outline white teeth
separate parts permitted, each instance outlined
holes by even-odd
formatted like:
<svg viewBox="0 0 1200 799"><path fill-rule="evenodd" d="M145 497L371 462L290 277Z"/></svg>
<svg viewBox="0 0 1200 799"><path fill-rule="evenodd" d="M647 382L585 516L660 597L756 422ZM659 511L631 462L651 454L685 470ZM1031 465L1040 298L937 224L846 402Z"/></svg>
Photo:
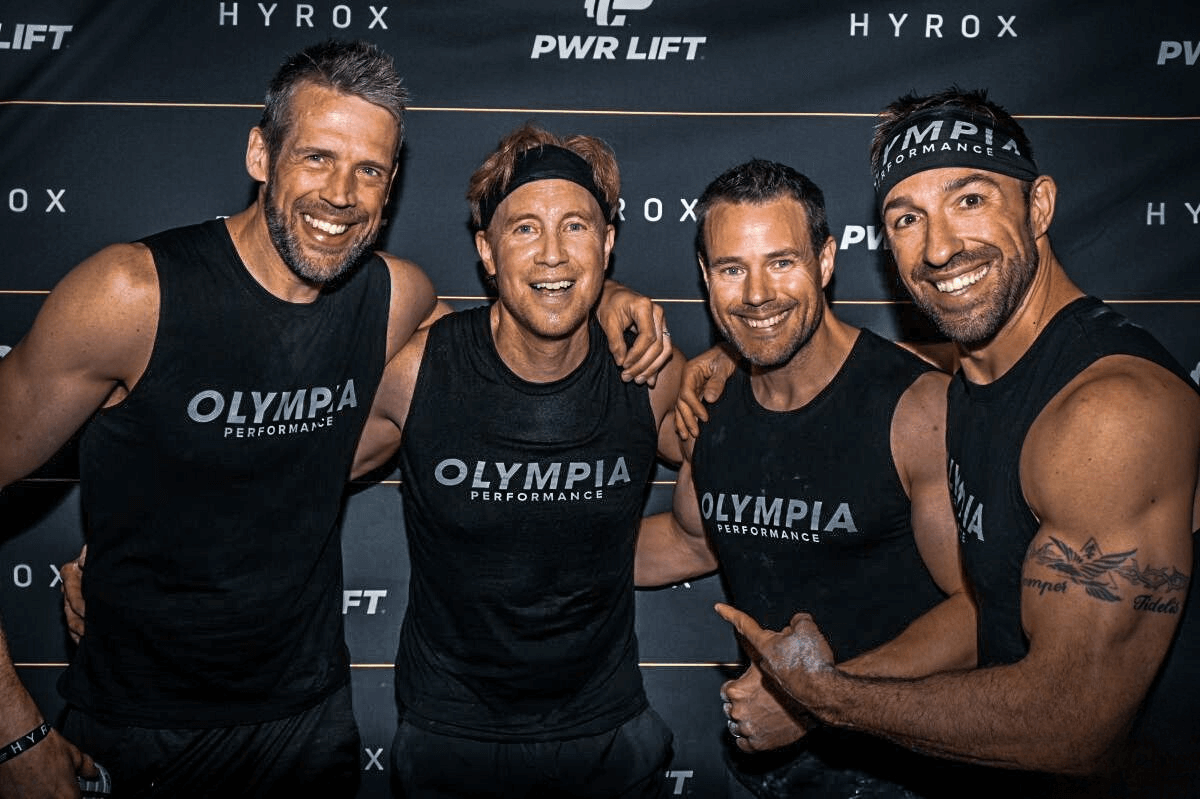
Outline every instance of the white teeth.
<svg viewBox="0 0 1200 799"><path fill-rule="evenodd" d="M988 266L973 272L949 280L934 282L938 291L945 293L951 293L957 291L974 284L983 278L989 270Z"/></svg>
<svg viewBox="0 0 1200 799"><path fill-rule="evenodd" d="M538 290L563 290L569 288L573 285L573 281L563 280L563 281L540 283L533 284L533 287Z"/></svg>
<svg viewBox="0 0 1200 799"><path fill-rule="evenodd" d="M761 320L746 318L744 320L749 327L756 328L764 328L772 326L783 320L787 312L783 312L774 316Z"/></svg>
<svg viewBox="0 0 1200 799"><path fill-rule="evenodd" d="M328 234L335 235L339 235L345 232L349 226L344 224L335 224L316 219L306 214L302 217L310 225Z"/></svg>

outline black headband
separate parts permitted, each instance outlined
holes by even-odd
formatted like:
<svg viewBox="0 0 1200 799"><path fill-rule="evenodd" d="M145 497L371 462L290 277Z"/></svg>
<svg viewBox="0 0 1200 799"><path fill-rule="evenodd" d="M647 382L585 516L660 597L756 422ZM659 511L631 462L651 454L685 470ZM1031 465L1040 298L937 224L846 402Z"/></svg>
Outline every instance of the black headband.
<svg viewBox="0 0 1200 799"><path fill-rule="evenodd" d="M538 180L561 179L573 182L588 191L599 204L604 220L608 221L611 209L603 194L596 185L591 165L579 155L567 149L547 144L527 149L518 154L511 179L502 187L498 188L480 201L480 224L482 229L487 229L495 212L504 199L519 187Z"/></svg>
<svg viewBox="0 0 1200 799"><path fill-rule="evenodd" d="M944 106L917 112L907 119L885 146L874 177L877 200L881 206L892 188L906 178L925 170L952 167L976 168L1030 181L1040 174L1032 158L1021 152L1014 135L1004 126L989 117L973 113L965 109Z"/></svg>

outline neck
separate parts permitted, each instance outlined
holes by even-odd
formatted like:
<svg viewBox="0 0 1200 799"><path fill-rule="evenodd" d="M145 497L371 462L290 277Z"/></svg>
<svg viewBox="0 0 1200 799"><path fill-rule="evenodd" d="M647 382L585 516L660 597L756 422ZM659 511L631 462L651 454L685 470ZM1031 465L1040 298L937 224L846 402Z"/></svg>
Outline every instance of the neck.
<svg viewBox="0 0 1200 799"><path fill-rule="evenodd" d="M299 304L306 304L315 301L321 291L321 286L302 279L293 272L282 259L271 240L261 198L241 212L229 218L226 223L236 250L248 272L265 290L281 300Z"/></svg>
<svg viewBox="0 0 1200 799"><path fill-rule="evenodd" d="M536 334L502 311L500 302L495 302L490 311L491 332L498 353L508 368L523 380L533 383L549 383L567 376L582 363L587 354L589 345L588 318L577 328L566 336L550 338Z"/></svg>
<svg viewBox="0 0 1200 799"><path fill-rule="evenodd" d="M965 377L978 385L992 382L1005 374L1029 349L1048 323L1064 307L1084 293L1071 281L1050 247L1047 240L1043 238L1039 243L1039 266L1030 287L1014 312L995 336L983 343L976 345L959 344L960 362Z"/></svg>
<svg viewBox="0 0 1200 799"><path fill-rule="evenodd" d="M856 340L859 330L837 319L826 305L821 324L806 344L799 349L786 363L771 367L752 366L751 383L755 398L763 407L775 411L789 411L805 406L832 381L844 363Z"/></svg>

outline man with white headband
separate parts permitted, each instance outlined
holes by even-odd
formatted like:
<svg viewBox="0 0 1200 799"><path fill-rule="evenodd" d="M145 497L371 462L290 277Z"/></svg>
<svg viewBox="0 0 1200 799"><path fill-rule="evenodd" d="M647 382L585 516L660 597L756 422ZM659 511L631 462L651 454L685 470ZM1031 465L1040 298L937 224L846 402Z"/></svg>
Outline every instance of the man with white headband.
<svg viewBox="0 0 1200 799"><path fill-rule="evenodd" d="M1199 790L1200 634L1191 584L1197 561L1194 532L1199 523L1200 397L1182 367L1147 333L1074 285L1053 253L1048 235L1056 200L1056 182L1036 169L1028 140L1014 119L982 93L953 89L931 97L903 97L882 113L871 152L881 214L899 273L914 300L958 347L961 368L950 386L947 421L948 476L956 513L965 575L979 613L977 668L912 680L882 680L853 676L838 669L814 618L798 613L781 633L763 631L750 617L726 605L717 608L762 655L762 667L795 699L826 723L875 733L908 746L955 759L1081 779L1032 779L1024 793L1084 790L1091 796L1195 797Z"/></svg>
<svg viewBox="0 0 1200 799"><path fill-rule="evenodd" d="M386 370L366 430L355 471L371 470L399 447L411 572L409 602L400 636L395 673L400 719L392 750L393 775L400 794L427 799L494 796L659 797L667 790L672 733L646 703L634 631L634 547L648 479L653 472L660 434L674 439L670 418L683 359L678 352L651 387L623 381L594 315L615 235L613 220L620 196L616 158L601 140L586 136L560 137L528 125L509 134L472 176L468 193L477 250L499 296L495 303L445 317L417 335Z"/></svg>

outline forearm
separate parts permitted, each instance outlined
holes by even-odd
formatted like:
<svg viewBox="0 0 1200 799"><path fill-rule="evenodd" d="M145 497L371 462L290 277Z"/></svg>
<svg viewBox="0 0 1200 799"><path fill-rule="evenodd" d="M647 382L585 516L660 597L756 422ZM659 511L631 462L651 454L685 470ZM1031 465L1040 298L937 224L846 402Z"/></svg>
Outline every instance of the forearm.
<svg viewBox="0 0 1200 799"><path fill-rule="evenodd" d="M839 669L852 675L897 678L915 678L941 672L975 667L977 658L975 607L967 595L961 592L949 597L916 619L896 638L878 647L840 664Z"/></svg>
<svg viewBox="0 0 1200 799"><path fill-rule="evenodd" d="M795 694L793 685L784 686L816 716L830 725L868 732L931 755L986 765L1069 774L1093 773L1101 767L1132 713L1115 713L1095 696L1097 674L1079 684L1064 681L1063 675L1051 676L1023 661L1017 664L934 675L916 680L857 677L832 669Z"/></svg>
<svg viewBox="0 0 1200 799"><path fill-rule="evenodd" d="M2 626L0 626L0 707L4 709L0 716L0 744L17 738L35 727L43 721L40 711L18 676L8 648L7 642Z"/></svg>

